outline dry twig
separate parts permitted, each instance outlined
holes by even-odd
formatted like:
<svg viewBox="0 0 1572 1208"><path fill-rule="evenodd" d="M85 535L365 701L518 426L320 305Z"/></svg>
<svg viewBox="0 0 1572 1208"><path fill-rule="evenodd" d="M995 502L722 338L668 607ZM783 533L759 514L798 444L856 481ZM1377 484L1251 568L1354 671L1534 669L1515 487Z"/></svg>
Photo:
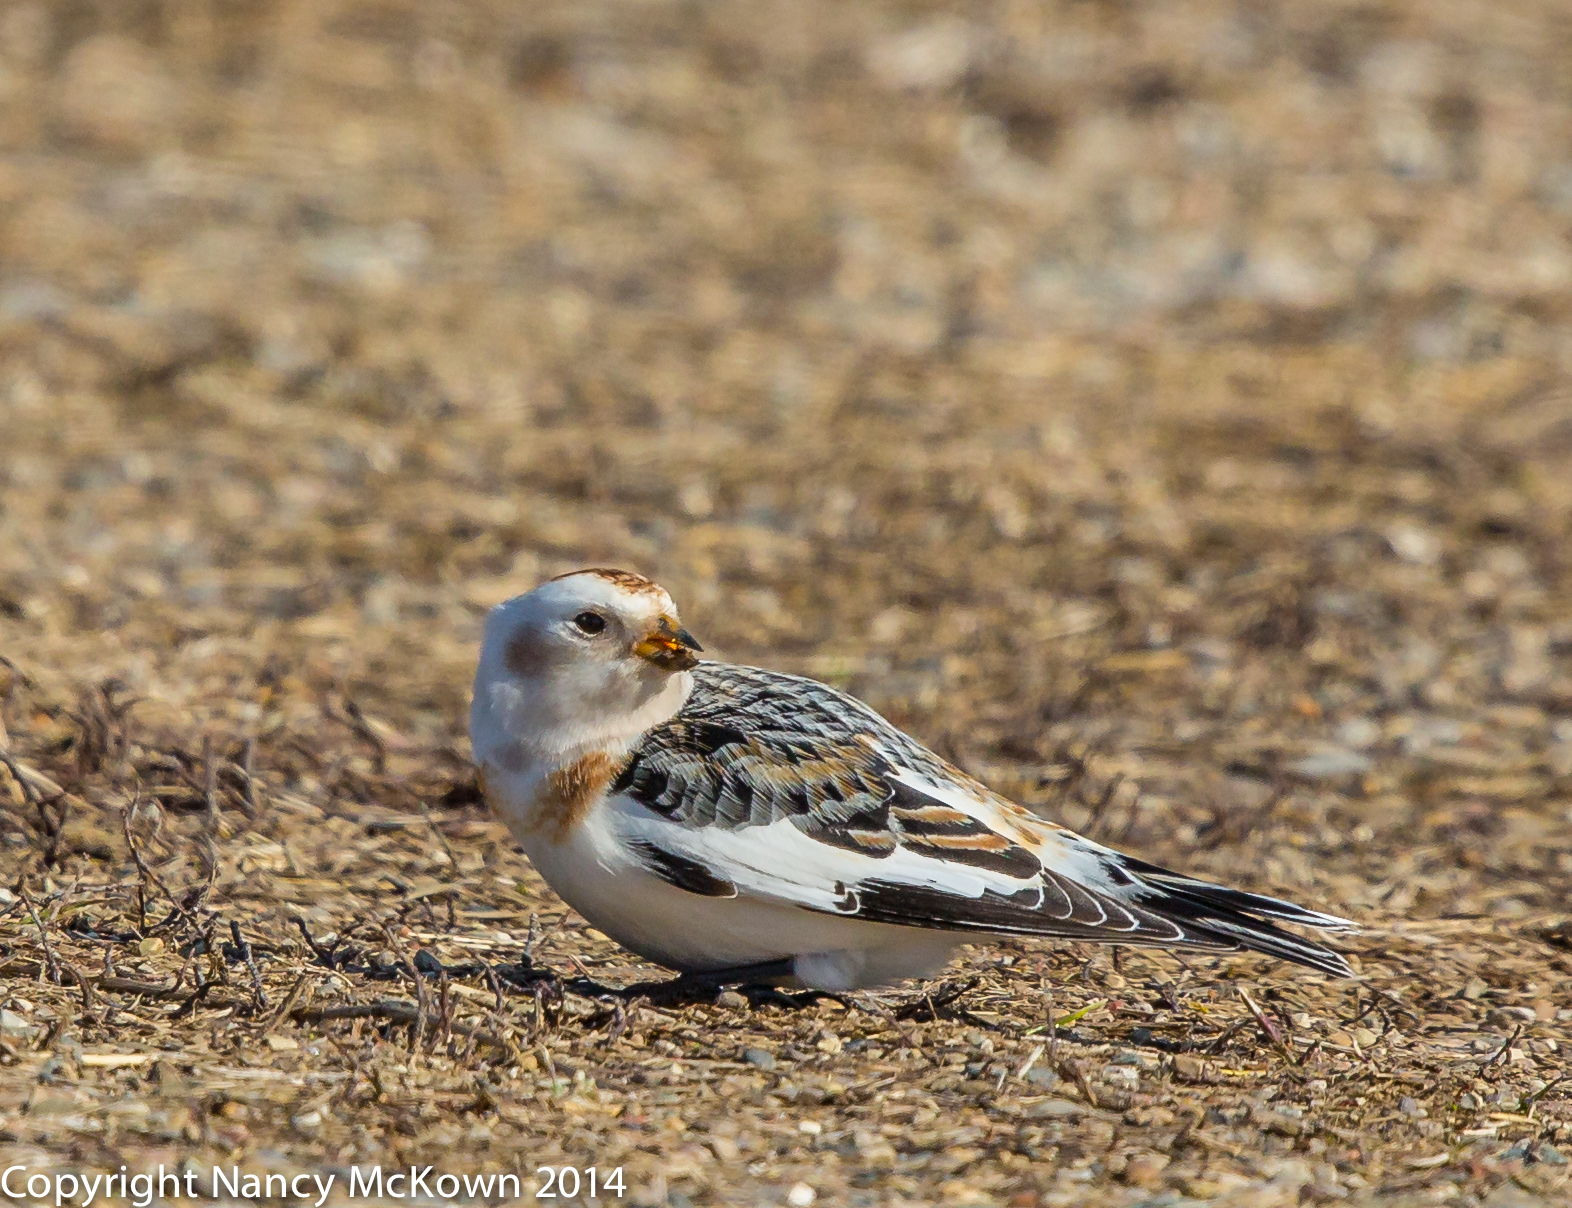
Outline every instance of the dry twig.
<svg viewBox="0 0 1572 1208"><path fill-rule="evenodd" d="M259 969L250 945L245 938L237 921L230 920L230 929L233 942L238 951L240 959L247 965L252 981L254 1005L258 1012L266 1011L269 1005L267 995Z"/></svg>

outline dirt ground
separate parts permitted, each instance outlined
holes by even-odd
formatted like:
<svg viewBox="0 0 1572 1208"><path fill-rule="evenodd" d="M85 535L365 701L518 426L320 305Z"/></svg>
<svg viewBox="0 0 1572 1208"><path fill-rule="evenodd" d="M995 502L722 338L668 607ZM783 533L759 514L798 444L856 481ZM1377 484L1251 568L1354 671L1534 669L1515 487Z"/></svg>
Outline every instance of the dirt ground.
<svg viewBox="0 0 1572 1208"><path fill-rule="evenodd" d="M347 1177L351 1166L520 1175L528 1198L551 1167L621 1171L637 1205L1409 1206L1572 1203L1572 546L1572 17L1554 0L1274 3L1113 0L988 4L357 0L12 0L0 7L0 978L0 1165L47 1173L190 1168L212 1194L211 1169ZM1255 958L1188 959L1033 942L974 948L938 983L835 1001L630 1002L608 991L656 976L563 908L476 799L464 725L483 611L549 574L587 564L630 566L660 579L715 657L808 673L848 688L995 788L1142 857L1357 917L1348 983Z"/></svg>

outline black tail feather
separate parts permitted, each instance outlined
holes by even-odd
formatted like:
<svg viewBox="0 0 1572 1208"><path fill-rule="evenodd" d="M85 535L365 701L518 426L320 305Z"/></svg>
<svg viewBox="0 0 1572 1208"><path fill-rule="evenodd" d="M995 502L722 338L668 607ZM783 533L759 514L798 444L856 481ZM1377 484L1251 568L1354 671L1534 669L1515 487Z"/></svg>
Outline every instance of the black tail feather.
<svg viewBox="0 0 1572 1208"><path fill-rule="evenodd" d="M1129 857L1121 857L1122 870L1139 878L1142 888L1128 891L1130 898L1146 908L1180 923L1195 940L1210 939L1230 947L1248 949L1341 977L1355 976L1344 958L1329 947L1281 929L1277 921L1334 932L1354 931L1357 926L1345 918L1306 909L1282 900L1203 882Z"/></svg>
<svg viewBox="0 0 1572 1208"><path fill-rule="evenodd" d="M1254 951L1324 972L1336 977L1352 977L1354 972L1342 955L1324 945L1284 931L1269 922L1246 918L1242 923L1224 920L1208 919L1199 922L1193 927L1196 932L1216 937L1237 947Z"/></svg>

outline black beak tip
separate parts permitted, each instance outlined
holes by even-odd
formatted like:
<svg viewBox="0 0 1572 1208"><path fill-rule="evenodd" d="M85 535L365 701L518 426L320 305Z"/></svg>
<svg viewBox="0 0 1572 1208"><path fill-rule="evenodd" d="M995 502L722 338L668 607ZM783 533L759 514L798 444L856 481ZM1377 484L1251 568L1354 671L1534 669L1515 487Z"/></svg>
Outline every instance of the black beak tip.
<svg viewBox="0 0 1572 1208"><path fill-rule="evenodd" d="M696 652L703 652L703 647L686 628L679 628L676 634L677 639L681 642L684 647Z"/></svg>

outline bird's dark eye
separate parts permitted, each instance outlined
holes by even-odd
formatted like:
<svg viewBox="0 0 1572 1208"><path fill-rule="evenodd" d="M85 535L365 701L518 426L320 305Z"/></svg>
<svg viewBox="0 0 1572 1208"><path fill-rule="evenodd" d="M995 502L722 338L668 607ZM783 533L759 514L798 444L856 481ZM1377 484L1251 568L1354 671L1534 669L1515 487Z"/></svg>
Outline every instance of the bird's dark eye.
<svg viewBox="0 0 1572 1208"><path fill-rule="evenodd" d="M592 635L601 633L606 628L606 619L596 612L586 611L575 616L572 621L578 629L587 634Z"/></svg>

